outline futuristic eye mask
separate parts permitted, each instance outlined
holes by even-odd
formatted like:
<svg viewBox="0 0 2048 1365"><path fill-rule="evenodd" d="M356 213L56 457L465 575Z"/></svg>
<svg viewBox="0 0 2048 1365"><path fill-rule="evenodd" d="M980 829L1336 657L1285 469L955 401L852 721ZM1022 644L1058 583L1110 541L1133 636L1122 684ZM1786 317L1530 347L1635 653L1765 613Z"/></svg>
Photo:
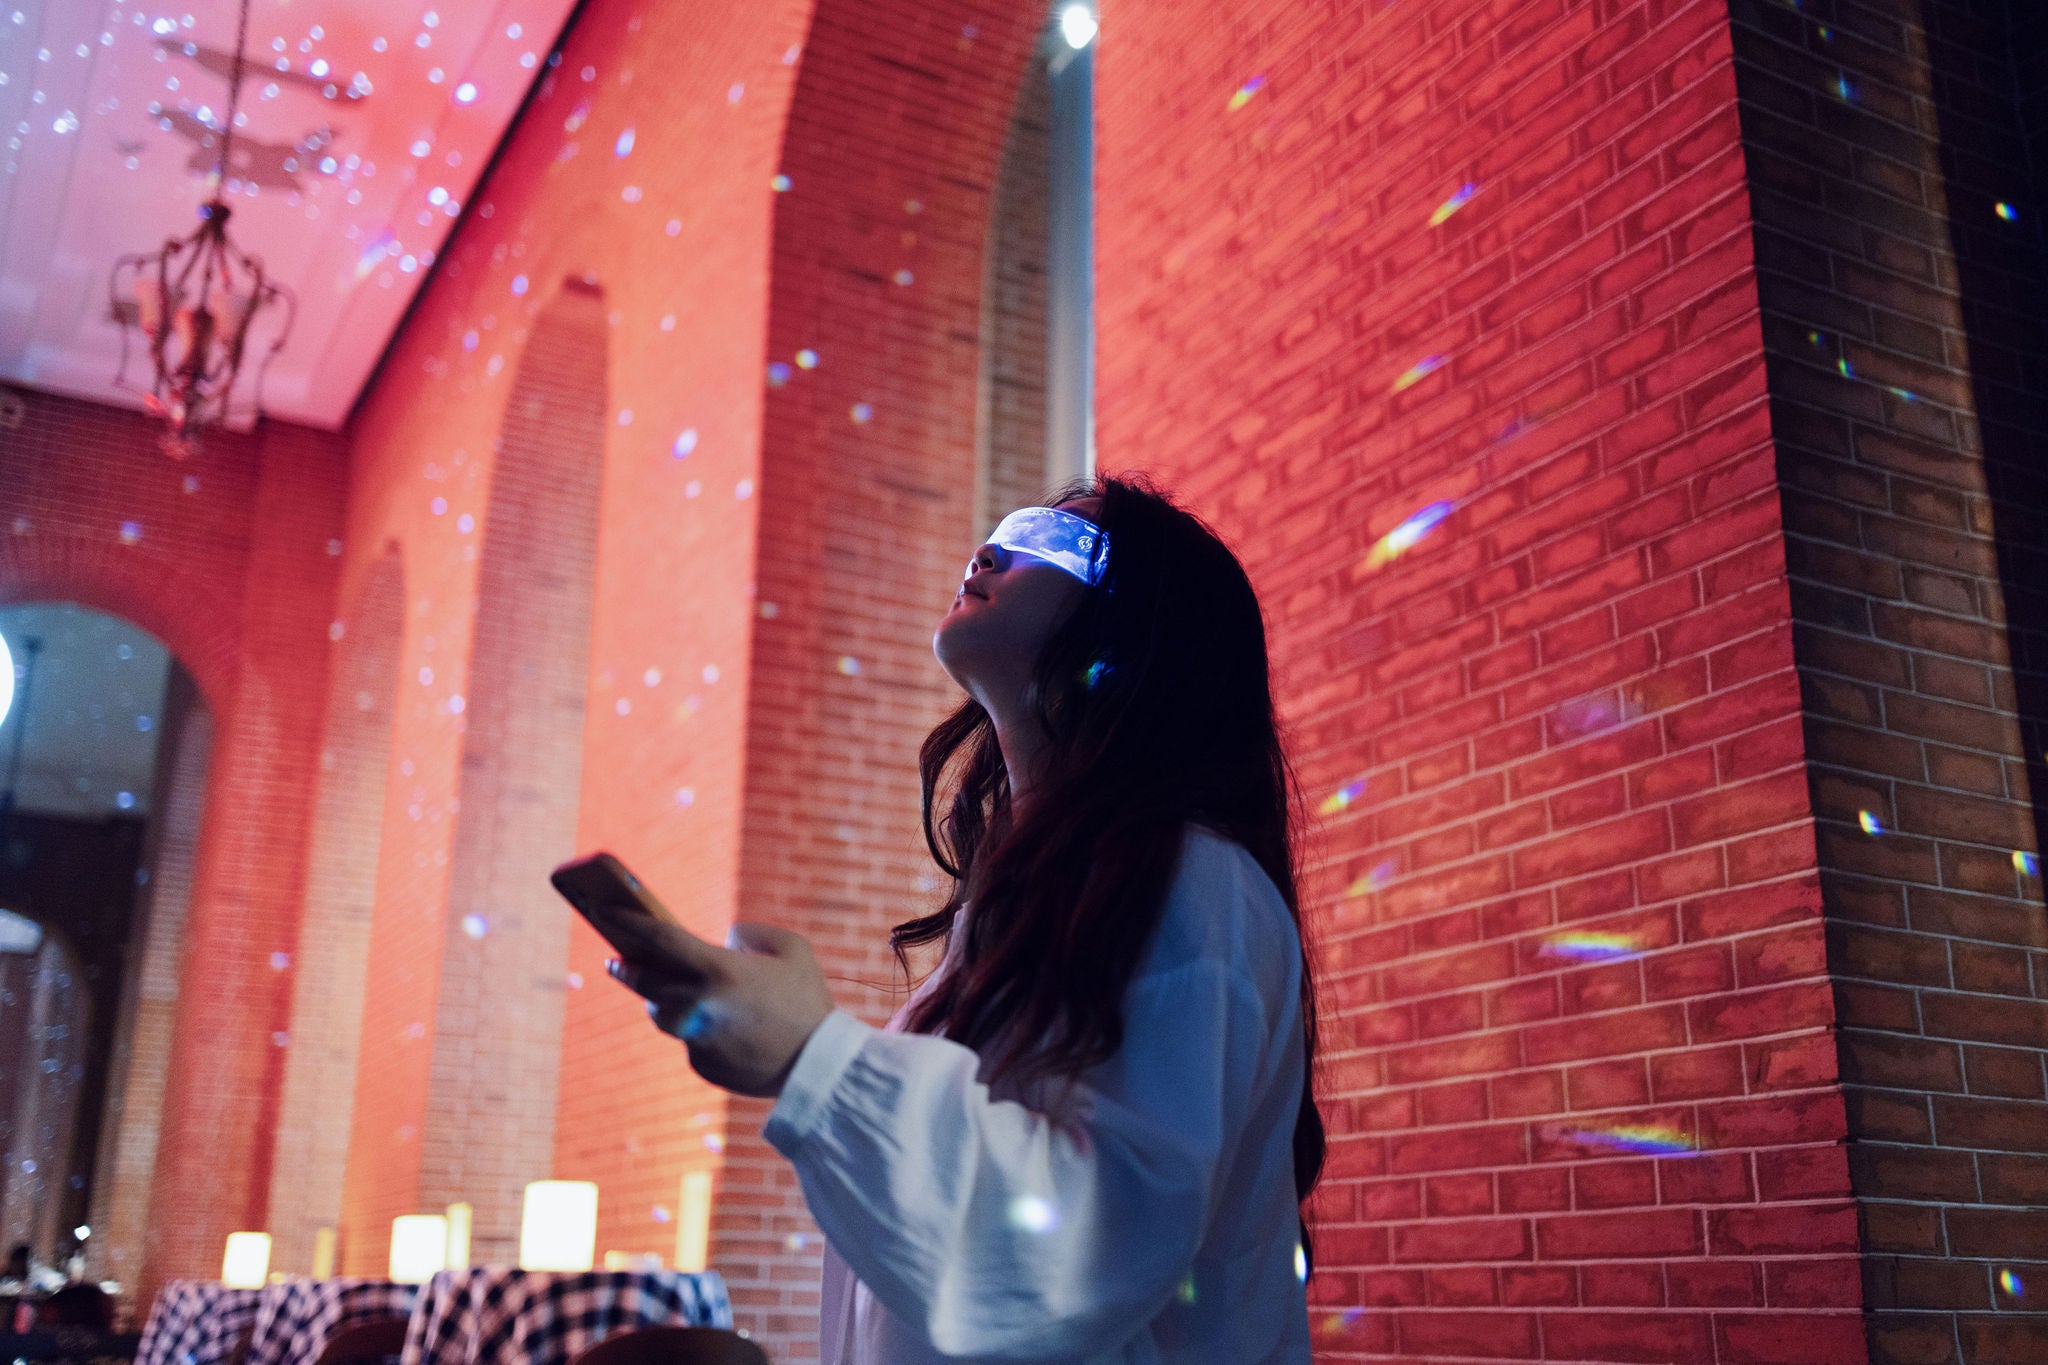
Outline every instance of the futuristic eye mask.
<svg viewBox="0 0 2048 1365"><path fill-rule="evenodd" d="M1053 508L1029 507L1012 512L999 523L986 542L1058 567L1091 587L1099 583L1107 566L1110 537L1095 524L1077 515ZM976 566L971 560L965 576L971 577Z"/></svg>

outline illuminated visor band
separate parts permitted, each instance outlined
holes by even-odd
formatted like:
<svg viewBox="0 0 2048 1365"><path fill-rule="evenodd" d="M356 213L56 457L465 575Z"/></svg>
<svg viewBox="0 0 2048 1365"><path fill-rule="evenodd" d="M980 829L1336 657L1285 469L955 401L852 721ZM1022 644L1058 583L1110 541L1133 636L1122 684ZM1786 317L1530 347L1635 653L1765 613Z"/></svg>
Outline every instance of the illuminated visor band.
<svg viewBox="0 0 2048 1365"><path fill-rule="evenodd" d="M1030 507L1012 512L1001 521L985 542L1059 567L1091 587L1099 582L1108 562L1109 538L1098 526L1081 517L1054 508ZM975 567L971 561L966 575L971 577Z"/></svg>

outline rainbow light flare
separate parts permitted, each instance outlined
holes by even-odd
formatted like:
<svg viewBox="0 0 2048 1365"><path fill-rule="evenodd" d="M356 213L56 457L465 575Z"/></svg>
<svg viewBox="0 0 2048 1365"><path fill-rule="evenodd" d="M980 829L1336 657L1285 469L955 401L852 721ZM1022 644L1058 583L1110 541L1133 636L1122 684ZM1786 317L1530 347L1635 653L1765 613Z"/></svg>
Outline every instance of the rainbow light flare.
<svg viewBox="0 0 2048 1365"><path fill-rule="evenodd" d="M1567 958L1578 961L1604 961L1641 954L1642 946L1640 936L1603 932L1576 932L1552 935L1541 942L1538 956Z"/></svg>
<svg viewBox="0 0 2048 1365"><path fill-rule="evenodd" d="M2018 216L2017 210L2009 202L1999 201L1994 206L1994 211L1999 218L2009 222L2016 221Z"/></svg>
<svg viewBox="0 0 2048 1365"><path fill-rule="evenodd" d="M1866 809L1858 811L1858 823L1864 833L1872 835L1880 835L1885 832L1882 823L1875 813Z"/></svg>
<svg viewBox="0 0 2048 1365"><path fill-rule="evenodd" d="M1397 558L1411 548L1455 509L1450 501L1440 501L1429 505L1409 517L1391 530L1374 545L1368 554L1365 565L1369 569L1377 569Z"/></svg>
<svg viewBox="0 0 2048 1365"><path fill-rule="evenodd" d="M1353 897L1378 891L1393 879L1396 869L1395 864L1391 859L1374 866L1369 872L1352 882L1347 888L1345 893L1346 897Z"/></svg>
<svg viewBox="0 0 2048 1365"><path fill-rule="evenodd" d="M1448 361L1446 356L1438 354L1426 357L1412 366L1394 381L1391 392L1400 393L1443 366Z"/></svg>
<svg viewBox="0 0 2048 1365"><path fill-rule="evenodd" d="M1339 1312L1331 1312L1322 1318L1321 1325L1325 1334L1332 1335L1346 1334L1354 1330L1364 1319L1366 1311L1363 1306L1351 1306Z"/></svg>
<svg viewBox="0 0 2048 1365"><path fill-rule="evenodd" d="M1683 1156L1698 1155L1698 1144L1691 1136L1670 1125L1621 1125L1602 1129L1574 1130L1565 1135L1572 1140L1617 1150L1660 1156Z"/></svg>
<svg viewBox="0 0 2048 1365"><path fill-rule="evenodd" d="M1227 105L1227 112L1235 112L1243 108L1265 83L1265 76L1261 74L1250 77L1230 98Z"/></svg>
<svg viewBox="0 0 2048 1365"><path fill-rule="evenodd" d="M1363 795L1367 787L1366 779L1360 778L1338 789L1323 801L1318 808L1319 814L1330 815L1347 808Z"/></svg>
<svg viewBox="0 0 2048 1365"><path fill-rule="evenodd" d="M2010 1297L2019 1298L2024 1294L2025 1286L2021 1276L2013 1270L2006 1268L1999 1271L1997 1277L1998 1287Z"/></svg>
<svg viewBox="0 0 2048 1365"><path fill-rule="evenodd" d="M354 271L357 282L363 280L381 263L396 250L396 237L387 228L370 242L359 255Z"/></svg>
<svg viewBox="0 0 2048 1365"><path fill-rule="evenodd" d="M1466 182L1461 188L1435 210L1428 221L1428 225L1433 227L1440 225L1454 214L1478 192L1479 186L1473 182Z"/></svg>
<svg viewBox="0 0 2048 1365"><path fill-rule="evenodd" d="M2039 876L2039 860L2035 853L2024 850L2014 850L2012 857L2013 866L2021 876Z"/></svg>

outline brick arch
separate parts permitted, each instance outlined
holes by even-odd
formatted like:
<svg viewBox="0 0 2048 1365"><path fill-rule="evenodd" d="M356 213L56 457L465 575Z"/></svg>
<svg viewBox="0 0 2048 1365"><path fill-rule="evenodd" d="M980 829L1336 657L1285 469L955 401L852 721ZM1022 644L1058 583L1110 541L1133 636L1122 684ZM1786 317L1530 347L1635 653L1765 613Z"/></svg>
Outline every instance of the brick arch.
<svg viewBox="0 0 2048 1365"><path fill-rule="evenodd" d="M404 631L405 565L396 540L387 543L337 617L342 628L328 685L307 882L297 949L292 960L294 999L269 1201L273 1268L295 1273L310 1271L317 1228L339 1226L363 1007L369 941L391 769L398 675Z"/></svg>
<svg viewBox="0 0 2048 1365"><path fill-rule="evenodd" d="M127 620L153 635L191 673L216 716L225 715L234 702L241 636L238 614L207 609L219 601L219 585L211 577L191 572L177 559L150 549L147 542L131 547L110 547L104 537L38 530L0 540L0 605L42 601L68 601Z"/></svg>
<svg viewBox="0 0 2048 1365"><path fill-rule="evenodd" d="M1021 78L1044 14L1036 5L828 1L816 5L786 125L771 254L768 363L791 366L788 381L767 391L759 485L758 595L762 603L752 654L739 917L785 924L808 936L833 976L871 985L839 997L877 1023L893 1008L887 928L926 897L914 753L923 735L958 697L930 654L930 633L972 544L985 256L996 177ZM759 1142L760 1102L734 1100L726 1165L775 1168L775 1197L720 1202L713 1219L712 1263L759 1271L728 1275L741 1323L777 1358L815 1352L809 1317L793 1295L817 1273L817 1241L786 1246L789 1227L810 1225L793 1178ZM817 353L815 369L798 364L803 350Z"/></svg>
<svg viewBox="0 0 2048 1365"><path fill-rule="evenodd" d="M409 959L436 962L423 987L400 999L381 992L365 1004L343 1203L343 1256L350 1273L373 1273L381 1263L391 1217L460 1200L474 1205L473 1255L479 1261L514 1257L523 1186L551 1172L569 922L545 875L575 850L598 510L606 430L608 329L603 291L570 278L538 313L516 365L496 447L484 516L466 689L458 816L449 855L449 897L437 920L400 906L378 906L371 934L370 975ZM408 1024L417 1019L430 1046L405 1048Z"/></svg>
<svg viewBox="0 0 2048 1365"><path fill-rule="evenodd" d="M974 526L992 526L1001 515L1048 492L1049 193L1052 173L1050 43L1041 37L1022 75L1006 136L991 207L980 334L982 394ZM1056 21L1049 13L1044 28L1051 29Z"/></svg>

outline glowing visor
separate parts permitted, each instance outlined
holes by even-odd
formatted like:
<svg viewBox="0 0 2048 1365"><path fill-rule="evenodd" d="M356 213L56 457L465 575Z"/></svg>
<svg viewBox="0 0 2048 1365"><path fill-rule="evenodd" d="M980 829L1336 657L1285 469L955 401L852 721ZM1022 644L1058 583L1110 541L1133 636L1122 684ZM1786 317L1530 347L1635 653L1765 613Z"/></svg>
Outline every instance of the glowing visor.
<svg viewBox="0 0 2048 1365"><path fill-rule="evenodd" d="M1099 582L1108 562L1109 538L1098 526L1079 516L1053 508L1025 507L1006 515L985 542L1032 557L1062 569L1090 586ZM975 567L971 560L966 573L971 577Z"/></svg>

